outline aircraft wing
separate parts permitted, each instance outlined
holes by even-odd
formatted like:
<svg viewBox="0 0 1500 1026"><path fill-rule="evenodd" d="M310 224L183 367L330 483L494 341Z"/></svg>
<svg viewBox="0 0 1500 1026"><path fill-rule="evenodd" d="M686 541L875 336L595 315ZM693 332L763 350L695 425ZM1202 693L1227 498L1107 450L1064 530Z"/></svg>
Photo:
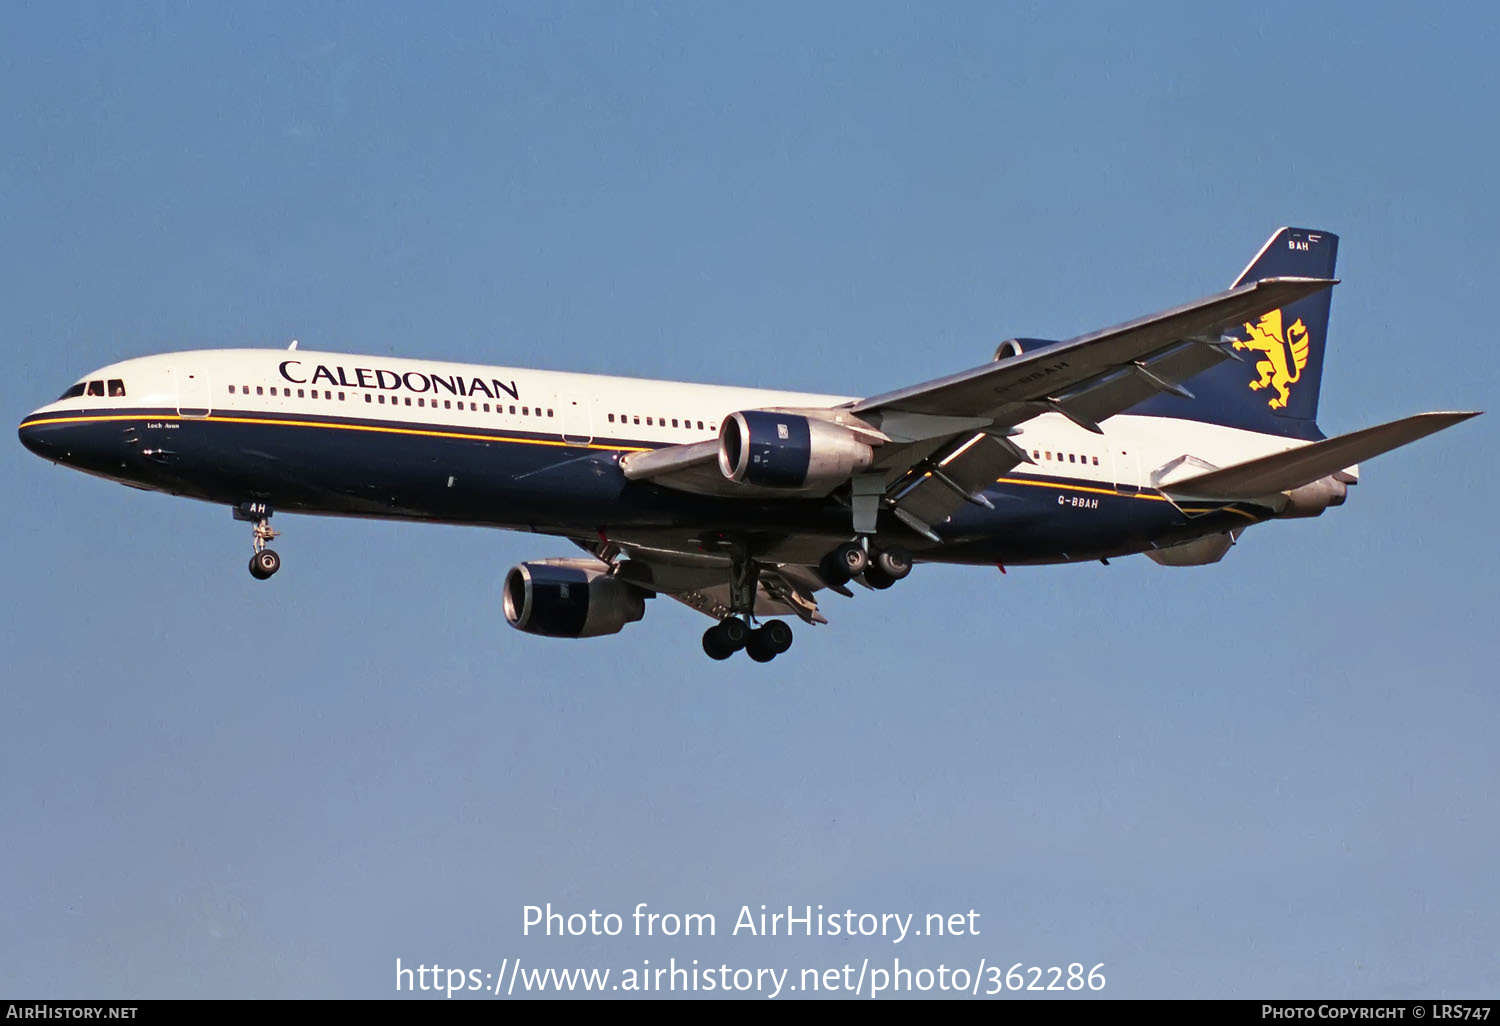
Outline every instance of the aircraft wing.
<svg viewBox="0 0 1500 1026"><path fill-rule="evenodd" d="M978 493L998 476L1031 457L1010 438L1026 420L1053 411L1097 433L1099 422L1163 391L1191 398L1181 382L1234 355L1231 334L1246 322L1335 285L1333 278L1278 277L1261 279L1194 302L937 379L822 411L798 411L875 433L880 441L870 473L883 475L882 496L899 517L916 531L933 536L930 527L963 501L984 502ZM685 491L726 496L773 497L784 492L732 482L716 470L717 442L707 441L629 455L622 465L627 478Z"/></svg>
<svg viewBox="0 0 1500 1026"><path fill-rule="evenodd" d="M1266 278L1194 302L925 383L862 400L852 405L855 414L876 415L894 412L955 416L985 416L1017 421L1005 415L1007 408L1022 404L1059 405L1064 413L1085 396L1096 396L1093 406L1110 414L1120 412L1184 375L1163 378L1155 371L1176 370L1177 359L1197 350L1198 356L1182 364L1194 374L1222 360L1226 333L1268 312L1333 286L1335 279ZM1097 402L1097 393L1114 391L1115 384L1133 376L1149 387L1128 389L1129 394L1114 402ZM1154 372L1148 377L1137 374L1142 369Z"/></svg>
<svg viewBox="0 0 1500 1026"><path fill-rule="evenodd" d="M574 538L576 544L609 566L621 578L649 592L666 595L719 621L730 614L730 555L716 548L716 538L690 531L644 530L609 540ZM809 623L826 623L813 593L829 586L809 567L827 541L815 541L805 554L797 549L798 539L762 538L756 550L762 555L754 614L758 617L794 615ZM847 597L853 593L841 585L834 589Z"/></svg>

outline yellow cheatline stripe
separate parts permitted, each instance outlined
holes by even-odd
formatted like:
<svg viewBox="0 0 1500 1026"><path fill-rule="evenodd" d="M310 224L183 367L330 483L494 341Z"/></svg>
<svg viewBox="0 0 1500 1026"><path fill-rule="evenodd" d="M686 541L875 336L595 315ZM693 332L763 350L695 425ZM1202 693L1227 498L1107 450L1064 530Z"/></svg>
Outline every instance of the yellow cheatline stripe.
<svg viewBox="0 0 1500 1026"><path fill-rule="evenodd" d="M1169 501L1165 496L1140 493L1131 494L1122 494L1110 489L1007 477L996 478L997 483L1012 484L1043 488L1107 495L1122 498L1132 498L1163 502ZM1196 513L1229 512L1240 515L1254 522L1258 520L1254 515L1231 506L1214 507L1179 507L1183 512Z"/></svg>
<svg viewBox="0 0 1500 1026"><path fill-rule="evenodd" d="M1249 512L1227 505L1218 507L1178 507L1185 512L1192 513L1203 513L1226 512L1237 514L1253 522L1259 522L1259 518Z"/></svg>
<svg viewBox="0 0 1500 1026"><path fill-rule="evenodd" d="M1034 487L1060 489L1105 495L1123 498L1133 498L1154 501L1167 501L1164 496L1139 493L1133 495L1120 493L1115 490L1042 481L1036 481L1009 477L996 479L998 483L1014 484Z"/></svg>
<svg viewBox="0 0 1500 1026"><path fill-rule="evenodd" d="M278 419L218 416L192 417L150 414L106 415L51 418L39 418L23 422L19 428L45 424L131 420L136 421L159 420L165 422L214 422L344 430L405 435L575 448L625 452L648 451L646 447L635 447L572 443L561 440L534 439L471 433L329 422L295 421Z"/></svg>

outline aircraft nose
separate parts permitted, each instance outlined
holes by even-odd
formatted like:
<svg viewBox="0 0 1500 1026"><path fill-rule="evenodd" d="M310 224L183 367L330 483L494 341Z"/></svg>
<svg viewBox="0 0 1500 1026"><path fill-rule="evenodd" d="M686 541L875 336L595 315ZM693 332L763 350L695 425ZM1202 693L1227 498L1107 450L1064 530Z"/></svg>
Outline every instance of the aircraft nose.
<svg viewBox="0 0 1500 1026"><path fill-rule="evenodd" d="M18 435L21 442L28 450L45 459L56 460L62 451L49 436L49 432L45 424L39 423L33 415L24 419L19 426Z"/></svg>
<svg viewBox="0 0 1500 1026"><path fill-rule="evenodd" d="M49 446L43 438L43 431L28 417L21 424L17 431L21 438L21 443L38 456L47 459Z"/></svg>

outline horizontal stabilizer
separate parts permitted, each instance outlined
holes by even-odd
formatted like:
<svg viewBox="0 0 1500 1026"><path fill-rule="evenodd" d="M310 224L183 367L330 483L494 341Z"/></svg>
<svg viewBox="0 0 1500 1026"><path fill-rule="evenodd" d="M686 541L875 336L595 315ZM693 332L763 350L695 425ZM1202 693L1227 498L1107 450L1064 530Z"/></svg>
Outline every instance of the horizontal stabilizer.
<svg viewBox="0 0 1500 1026"><path fill-rule="evenodd" d="M1230 499L1248 499L1291 490L1332 475L1346 468L1414 441L1477 415L1478 411L1424 413L1207 473L1171 484L1166 491L1175 497Z"/></svg>

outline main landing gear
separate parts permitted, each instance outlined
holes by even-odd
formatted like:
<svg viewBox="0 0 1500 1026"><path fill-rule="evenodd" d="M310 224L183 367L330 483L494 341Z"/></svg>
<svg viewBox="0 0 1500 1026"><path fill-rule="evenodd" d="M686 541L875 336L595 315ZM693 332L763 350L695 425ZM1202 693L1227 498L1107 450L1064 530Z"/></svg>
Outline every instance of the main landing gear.
<svg viewBox="0 0 1500 1026"><path fill-rule="evenodd" d="M757 628L752 628L746 620L736 616L729 616L704 632L702 642L705 653L712 659L724 661L742 648L752 660L762 663L768 662L791 647L793 636L790 626L780 620L769 620Z"/></svg>
<svg viewBox="0 0 1500 1026"><path fill-rule="evenodd" d="M769 620L757 628L752 626L759 585L759 567L741 546L731 559L730 586L730 614L704 633L702 642L705 653L712 659L724 660L743 649L752 660L761 663L768 662L791 647L793 639L791 627L781 620Z"/></svg>
<svg viewBox="0 0 1500 1026"><path fill-rule="evenodd" d="M258 580L265 580L272 576L281 568L280 556L266 545L280 534L271 527L269 521L273 512L268 504L255 502L246 502L233 509L234 519L252 522L252 536L253 554L249 563L249 573Z"/></svg>
<svg viewBox="0 0 1500 1026"><path fill-rule="evenodd" d="M819 563L819 573L830 586L840 586L856 578L872 589L883 590L909 575L912 568L911 556L899 548L881 548L871 545L868 550L858 541L851 541L838 546Z"/></svg>

